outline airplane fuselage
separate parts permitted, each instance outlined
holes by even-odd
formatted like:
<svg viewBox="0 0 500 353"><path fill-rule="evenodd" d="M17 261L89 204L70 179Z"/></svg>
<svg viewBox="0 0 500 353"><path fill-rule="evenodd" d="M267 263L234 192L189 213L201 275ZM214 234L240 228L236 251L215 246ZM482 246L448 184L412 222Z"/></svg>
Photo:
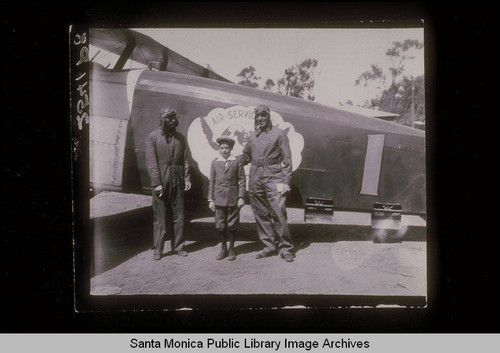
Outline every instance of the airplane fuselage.
<svg viewBox="0 0 500 353"><path fill-rule="evenodd" d="M193 196L206 198L207 182L207 166L218 154L214 142L221 134L229 135L238 140L233 153L239 154L253 126L252 108L262 103L270 107L274 124L287 132L291 144L293 164L292 198L303 202L310 196L333 198L336 208L351 210L371 210L375 202L401 203L405 213L425 214L426 208L425 189L425 136L423 131L295 98L225 82L175 73L144 70L112 71L93 65L91 82L90 169L91 184L97 189L143 192L150 192L150 184L145 164L145 141L148 134L158 127L158 114L166 105L174 108L180 116L178 131L186 136L192 156Z"/></svg>

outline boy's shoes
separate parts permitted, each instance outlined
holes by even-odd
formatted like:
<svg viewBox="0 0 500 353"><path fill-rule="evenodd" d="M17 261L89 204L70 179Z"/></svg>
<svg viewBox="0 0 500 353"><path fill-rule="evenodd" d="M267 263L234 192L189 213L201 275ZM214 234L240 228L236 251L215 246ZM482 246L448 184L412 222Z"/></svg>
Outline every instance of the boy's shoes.
<svg viewBox="0 0 500 353"><path fill-rule="evenodd" d="M230 249L232 250L229 250L228 256L228 260L231 261L235 260L236 259L236 255L234 250Z"/></svg>
<svg viewBox="0 0 500 353"><path fill-rule="evenodd" d="M177 250L179 251L174 251L174 253L180 256L184 257L188 256L188 253L186 251L182 250Z"/></svg>
<svg viewBox="0 0 500 353"><path fill-rule="evenodd" d="M217 254L216 260L221 260L227 257L228 255L228 251L226 250L222 250L219 254L218 256Z"/></svg>
<svg viewBox="0 0 500 353"><path fill-rule="evenodd" d="M156 260L161 260L162 255L158 253L154 253L153 259Z"/></svg>
<svg viewBox="0 0 500 353"><path fill-rule="evenodd" d="M256 259L261 259L273 256L274 254L274 252L267 252L263 251L261 252L256 255Z"/></svg>
<svg viewBox="0 0 500 353"><path fill-rule="evenodd" d="M287 254L281 254L281 258L282 258L287 262L293 262L294 260L294 255L290 253L285 253Z"/></svg>

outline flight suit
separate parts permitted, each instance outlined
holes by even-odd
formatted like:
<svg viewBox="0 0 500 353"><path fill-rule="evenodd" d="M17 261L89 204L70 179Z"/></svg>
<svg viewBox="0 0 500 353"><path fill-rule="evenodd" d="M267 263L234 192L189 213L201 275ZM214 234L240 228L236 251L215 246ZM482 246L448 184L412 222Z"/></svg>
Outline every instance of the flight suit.
<svg viewBox="0 0 500 353"><path fill-rule="evenodd" d="M228 230L234 232L239 223L239 214L238 199L245 197L245 174L242 163L233 156L230 156L227 161L221 157L216 158L212 163L209 182L208 199L213 201L216 208L215 217L216 228L220 231Z"/></svg>
<svg viewBox="0 0 500 353"><path fill-rule="evenodd" d="M146 142L146 165L153 189L159 185L162 185L163 190L161 198L153 191L154 230L154 249L155 254L162 254L167 233L171 236L172 251L178 251L183 250L184 242L184 192L185 182L190 182L189 167L189 156L185 139L180 133L174 132L171 136L167 136L162 129L158 128L148 135Z"/></svg>
<svg viewBox="0 0 500 353"><path fill-rule="evenodd" d="M277 190L277 183L289 184L292 172L291 153L288 138L284 131L272 125L261 132L257 130L252 133L243 151L242 158L244 164L251 162L249 177L249 194L250 202L257 224L258 235L264 246L263 252L268 253L279 251L282 256L293 252L293 246L287 222L287 216L285 202L285 196Z"/></svg>

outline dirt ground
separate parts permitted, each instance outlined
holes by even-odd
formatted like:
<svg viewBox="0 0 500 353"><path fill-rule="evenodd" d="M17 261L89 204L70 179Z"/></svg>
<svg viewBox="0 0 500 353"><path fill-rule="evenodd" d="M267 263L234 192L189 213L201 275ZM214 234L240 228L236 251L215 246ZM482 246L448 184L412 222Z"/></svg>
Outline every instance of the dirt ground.
<svg viewBox="0 0 500 353"><path fill-rule="evenodd" d="M241 213L241 222L236 243L236 261L214 260L220 249L210 211L204 207L186 206L187 225L185 229L188 258L166 253L160 261L153 261L152 242L152 221L151 196L104 192L91 199L91 221L94 231L91 277L91 296L153 294L164 295L187 294L295 294L411 296L426 296L426 230L425 221L418 217L403 217L403 227L398 231L376 230L371 228L369 215L337 212L334 217L338 225L304 224L302 209L288 209L289 224L297 253L295 262L287 263L278 256L257 260L254 255L262 249L256 234L256 228L250 207L245 205ZM170 242L166 241L166 252L170 251ZM374 238L385 240L381 242L373 242Z"/></svg>

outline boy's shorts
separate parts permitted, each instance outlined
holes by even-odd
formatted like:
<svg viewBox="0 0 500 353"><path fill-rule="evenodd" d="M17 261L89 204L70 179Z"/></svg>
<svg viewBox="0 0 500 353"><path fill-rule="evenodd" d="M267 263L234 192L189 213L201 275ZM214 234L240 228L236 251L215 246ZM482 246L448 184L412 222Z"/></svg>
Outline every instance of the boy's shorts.
<svg viewBox="0 0 500 353"><path fill-rule="evenodd" d="M215 215L215 224L217 229L220 230L228 229L233 230L238 226L239 222L239 206L216 206Z"/></svg>

